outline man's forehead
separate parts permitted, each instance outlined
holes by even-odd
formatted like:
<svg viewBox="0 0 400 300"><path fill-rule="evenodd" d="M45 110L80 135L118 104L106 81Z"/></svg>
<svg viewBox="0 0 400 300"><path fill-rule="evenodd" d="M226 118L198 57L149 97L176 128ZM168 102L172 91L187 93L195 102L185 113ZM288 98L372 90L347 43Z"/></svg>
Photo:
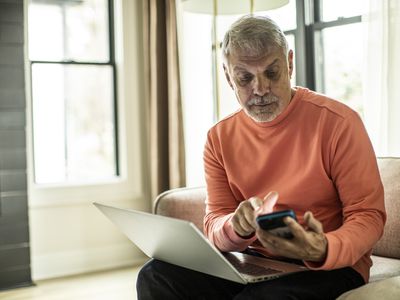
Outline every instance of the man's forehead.
<svg viewBox="0 0 400 300"><path fill-rule="evenodd" d="M254 57L247 57L249 56L241 57L235 57L237 58L231 60L230 63L232 70L237 71L244 71L248 69L250 67L258 67L269 68L279 64L280 60L281 62L281 57L277 55L271 56L267 55L265 56L256 58Z"/></svg>

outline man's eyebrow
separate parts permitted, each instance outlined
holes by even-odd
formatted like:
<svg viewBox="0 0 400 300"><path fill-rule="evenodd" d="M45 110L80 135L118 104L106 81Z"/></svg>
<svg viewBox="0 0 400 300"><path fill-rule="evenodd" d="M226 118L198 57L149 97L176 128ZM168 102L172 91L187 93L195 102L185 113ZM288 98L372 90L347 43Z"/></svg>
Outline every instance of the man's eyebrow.
<svg viewBox="0 0 400 300"><path fill-rule="evenodd" d="M279 62L279 60L277 57L272 63L268 65L267 69L274 66L275 65Z"/></svg>
<svg viewBox="0 0 400 300"><path fill-rule="evenodd" d="M233 69L233 71L238 72L248 72L248 70L244 67L239 66L235 66ZM273 62L266 67L266 71L267 70L272 67L273 67L279 62L279 58L276 58Z"/></svg>
<svg viewBox="0 0 400 300"><path fill-rule="evenodd" d="M242 72L247 72L249 71L245 68L239 66L235 66L233 70L235 71Z"/></svg>

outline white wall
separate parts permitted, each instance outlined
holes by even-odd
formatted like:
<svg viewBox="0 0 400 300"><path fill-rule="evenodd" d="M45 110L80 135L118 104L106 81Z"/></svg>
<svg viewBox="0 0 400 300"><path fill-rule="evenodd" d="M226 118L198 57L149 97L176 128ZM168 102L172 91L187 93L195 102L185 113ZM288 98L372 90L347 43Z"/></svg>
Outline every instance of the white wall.
<svg viewBox="0 0 400 300"><path fill-rule="evenodd" d="M117 230L113 224L91 204L95 201L117 206L145 210L150 210L150 202L148 198L147 177L145 139L145 119L146 113L143 99L144 92L142 88L143 72L142 46L141 1L121 0L114 0L116 8L116 31L118 80L121 178L112 182L87 186L36 186L33 180L32 134L31 119L27 120L28 151L29 207L32 278L36 280L142 263L146 257L124 236ZM27 115L31 116L29 67L27 63L26 81L27 85ZM25 16L27 16L27 1L25 1Z"/></svg>

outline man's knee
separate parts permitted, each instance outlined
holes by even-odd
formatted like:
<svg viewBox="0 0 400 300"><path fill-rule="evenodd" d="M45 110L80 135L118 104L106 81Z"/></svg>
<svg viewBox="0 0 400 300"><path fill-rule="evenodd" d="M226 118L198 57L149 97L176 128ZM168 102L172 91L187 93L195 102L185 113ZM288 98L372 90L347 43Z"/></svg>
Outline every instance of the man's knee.
<svg viewBox="0 0 400 300"><path fill-rule="evenodd" d="M191 278L191 271L165 262L153 259L143 266L138 275L136 287L138 299L172 299L185 298L180 295L186 293L186 289L190 290Z"/></svg>
<svg viewBox="0 0 400 300"><path fill-rule="evenodd" d="M153 259L145 264L140 271L138 275L137 281L137 285L142 284L150 284L155 282L156 281L162 280L162 278L166 276L168 279L168 273L170 273L169 267L170 265L161 261Z"/></svg>
<svg viewBox="0 0 400 300"><path fill-rule="evenodd" d="M151 260L143 266L138 275L136 283L136 287L138 299L154 299L154 293L158 293L158 290L162 289L162 285L164 274L162 274L164 269L163 264L165 263L155 260Z"/></svg>
<svg viewBox="0 0 400 300"><path fill-rule="evenodd" d="M138 288L140 284L138 283L145 283L151 280L152 270L153 269L152 265L154 261L149 261L151 262L146 263L141 269L138 274L137 281L137 286Z"/></svg>

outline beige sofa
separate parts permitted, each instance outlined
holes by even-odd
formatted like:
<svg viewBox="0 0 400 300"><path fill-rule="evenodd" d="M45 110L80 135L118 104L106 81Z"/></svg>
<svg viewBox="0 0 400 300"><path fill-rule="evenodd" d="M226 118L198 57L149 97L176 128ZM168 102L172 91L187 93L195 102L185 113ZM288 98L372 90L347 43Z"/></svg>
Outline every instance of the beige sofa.
<svg viewBox="0 0 400 300"><path fill-rule="evenodd" d="M379 298L384 299L390 299L390 293L394 293L396 299L400 299L400 158L379 158L378 163L385 191L385 204L387 212L387 220L384 235L374 248L372 257L373 263L371 270L370 284L346 294L339 299L374 299L372 291L381 291L383 288L388 294L386 296L380 295ZM203 219L205 212L205 205L206 191L204 187L197 188L185 188L170 190L158 196L155 202L154 213L162 215L191 221L201 230L203 230Z"/></svg>

